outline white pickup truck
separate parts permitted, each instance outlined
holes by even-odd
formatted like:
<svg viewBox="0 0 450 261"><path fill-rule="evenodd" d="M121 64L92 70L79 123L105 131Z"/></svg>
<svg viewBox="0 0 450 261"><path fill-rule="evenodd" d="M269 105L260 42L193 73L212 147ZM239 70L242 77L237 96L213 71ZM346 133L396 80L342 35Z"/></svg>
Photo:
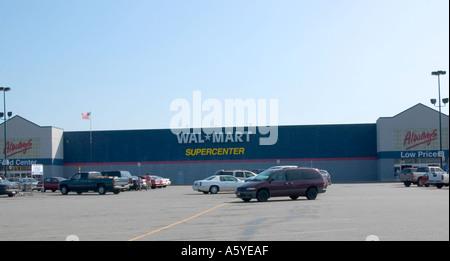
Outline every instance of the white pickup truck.
<svg viewBox="0 0 450 261"><path fill-rule="evenodd" d="M416 184L420 187L426 184L422 181L424 175L428 173L431 173L444 172L440 167L432 166L427 166L429 167L410 168L406 168L402 170L399 176L399 180L404 183L405 187L409 187L412 184Z"/></svg>
<svg viewBox="0 0 450 261"><path fill-rule="evenodd" d="M427 173L424 175L425 185L433 185L440 189L444 186L449 186L449 175L447 172L440 170L442 171L431 172ZM426 180L425 176L427 176L428 180Z"/></svg>

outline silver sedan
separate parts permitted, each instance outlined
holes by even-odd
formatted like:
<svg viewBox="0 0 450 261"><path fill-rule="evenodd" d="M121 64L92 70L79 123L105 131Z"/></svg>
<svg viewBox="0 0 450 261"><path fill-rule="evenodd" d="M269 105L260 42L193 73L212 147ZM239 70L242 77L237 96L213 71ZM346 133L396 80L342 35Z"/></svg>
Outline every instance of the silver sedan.
<svg viewBox="0 0 450 261"><path fill-rule="evenodd" d="M215 194L221 191L229 191L234 192L236 188L244 183L244 181L238 179L232 176L226 175L214 175L202 180L195 181L193 186L193 190L201 192L205 194L212 193L210 194Z"/></svg>

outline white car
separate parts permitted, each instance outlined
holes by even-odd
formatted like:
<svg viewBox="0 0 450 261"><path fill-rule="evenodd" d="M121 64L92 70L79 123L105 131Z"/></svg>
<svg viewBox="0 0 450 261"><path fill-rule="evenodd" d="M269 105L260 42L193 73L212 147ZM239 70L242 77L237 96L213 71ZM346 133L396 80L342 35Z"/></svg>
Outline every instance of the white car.
<svg viewBox="0 0 450 261"><path fill-rule="evenodd" d="M193 190L201 192L205 194L212 193L210 194L215 194L219 192L228 191L234 192L240 185L244 184L244 181L238 179L232 176L226 175L214 175L202 180L195 181L193 186Z"/></svg>
<svg viewBox="0 0 450 261"><path fill-rule="evenodd" d="M244 170L219 170L217 171L216 171L215 175L227 175L235 177L238 179L246 181L244 180L257 176L256 174L250 171Z"/></svg>
<svg viewBox="0 0 450 261"><path fill-rule="evenodd" d="M19 189L23 191L29 190L33 191L34 190L39 190L41 189L37 187L38 183L38 182L36 179L32 178L20 178L18 182Z"/></svg>
<svg viewBox="0 0 450 261"><path fill-rule="evenodd" d="M437 187L439 189L443 187L444 186L449 186L449 174L443 171L439 171L435 172L429 172L424 175L427 175L428 176L428 180L426 181L426 185L433 185Z"/></svg>

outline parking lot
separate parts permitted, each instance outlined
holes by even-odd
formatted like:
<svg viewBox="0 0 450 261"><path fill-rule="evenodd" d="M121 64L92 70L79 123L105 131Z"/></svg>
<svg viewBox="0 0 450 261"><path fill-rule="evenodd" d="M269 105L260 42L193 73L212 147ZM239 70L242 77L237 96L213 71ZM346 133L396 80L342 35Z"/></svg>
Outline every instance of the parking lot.
<svg viewBox="0 0 450 261"><path fill-rule="evenodd" d="M407 188L401 183L367 183L363 184L332 184L325 194L320 194L316 200L309 201L302 197L295 201L288 198L273 198L263 204L254 200L246 203L236 197L233 193L204 194L193 191L191 186L172 186L162 189L123 192L117 195L110 193L99 195L93 192L80 195L73 193L64 196L57 192L34 192L32 196L16 196L10 199L5 195L0 196L0 240L13 241L63 241L68 238L83 241L151 241L155 240L210 241L313 241L317 240L336 241L362 241L373 238L383 241L400 240L449 240L449 188L445 187L441 189L412 186Z"/></svg>

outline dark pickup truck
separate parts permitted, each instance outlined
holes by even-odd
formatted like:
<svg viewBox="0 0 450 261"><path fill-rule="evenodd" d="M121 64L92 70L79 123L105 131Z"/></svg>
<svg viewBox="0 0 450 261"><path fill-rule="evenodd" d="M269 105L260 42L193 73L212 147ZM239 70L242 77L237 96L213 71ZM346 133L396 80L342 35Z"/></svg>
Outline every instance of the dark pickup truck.
<svg viewBox="0 0 450 261"><path fill-rule="evenodd" d="M59 189L63 195L67 195L69 192L73 191L79 194L83 193L81 192L95 191L102 195L106 194L106 192L112 192L116 194L120 193L120 189L115 188L115 182L113 178L105 177L99 172L83 172L74 174L71 179L61 181L59 184Z"/></svg>

